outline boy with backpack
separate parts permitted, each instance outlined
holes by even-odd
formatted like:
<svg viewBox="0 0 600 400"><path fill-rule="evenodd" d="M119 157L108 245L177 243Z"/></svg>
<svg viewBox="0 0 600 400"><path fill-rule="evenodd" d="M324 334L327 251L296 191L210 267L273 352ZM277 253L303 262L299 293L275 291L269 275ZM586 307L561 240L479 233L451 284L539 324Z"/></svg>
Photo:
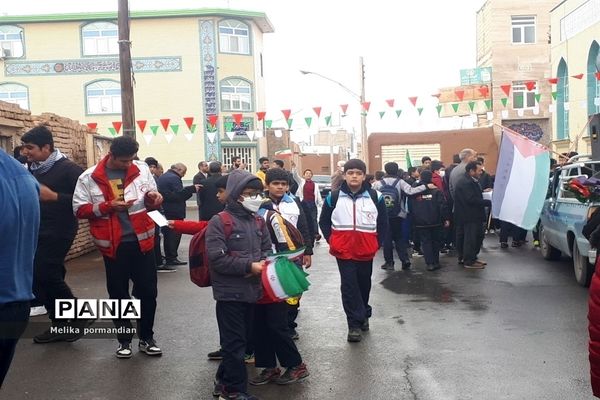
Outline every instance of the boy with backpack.
<svg viewBox="0 0 600 400"><path fill-rule="evenodd" d="M439 255L443 241L443 226L448 227L449 225L448 214L443 193L440 189L428 189L410 198L409 203L413 225L416 235L419 237L421 245L428 271L434 271L440 268L439 259ZM432 182L433 173L429 170L422 170L420 177L420 183L427 185Z"/></svg>
<svg viewBox="0 0 600 400"><path fill-rule="evenodd" d="M249 381L253 385L261 385L273 382L281 385L294 383L302 380L309 376L309 372L304 364L293 339L288 325L290 308L297 314L297 300L293 306L282 300L277 301L269 300L265 292L255 308L254 334L255 354L255 366L264 369L254 378ZM279 169L271 169L266 172L265 178L267 201L262 204L259 213L265 220L273 245L273 252L305 250L294 261L299 268L311 266L312 244L312 239L308 232L308 228L306 218L299 200L288 192L289 186L288 175L286 171ZM280 370L277 366L277 360L286 370L282 375Z"/></svg>
<svg viewBox="0 0 600 400"><path fill-rule="evenodd" d="M262 218L256 215L263 200L263 185L260 179L246 171L237 169L229 174L226 188L227 198L224 213L230 214L231 226L226 228L221 215L215 215L208 223L205 240L214 299L216 300L216 311L223 359L220 364L216 376L214 395L220 395L219 400L257 400L254 396L247 394L247 373L244 359L247 341L248 326L252 326L255 303L262 297L262 287L260 277L266 256L271 250L271 242L269 232ZM225 233L226 229L230 232L227 238Z"/></svg>
<svg viewBox="0 0 600 400"><path fill-rule="evenodd" d="M408 254L408 237L403 228L405 220L408 214L404 206L405 201L402 192L409 196L423 192L427 189L427 185L421 185L413 187L402 179L399 173L399 167L397 163L393 162L387 162L384 167L386 174L384 178L374 184L372 188L382 193L385 202L386 212L388 220L388 227L383 246L383 250L385 262L380 268L387 270L394 270L394 258L393 251L395 247L402 264L402 269L407 270L411 268L411 263ZM436 188L432 183L431 188Z"/></svg>
<svg viewBox="0 0 600 400"><path fill-rule="evenodd" d="M369 331L369 322L372 312L369 302L373 259L383 241L388 221L386 208L383 196L373 189L369 189L366 180L366 164L358 159L351 159L344 164L343 181L339 190L331 191L324 203L319 223L324 236L330 247L330 254L336 257L341 279L341 295L349 329L347 339L350 343L362 341L361 331Z"/></svg>

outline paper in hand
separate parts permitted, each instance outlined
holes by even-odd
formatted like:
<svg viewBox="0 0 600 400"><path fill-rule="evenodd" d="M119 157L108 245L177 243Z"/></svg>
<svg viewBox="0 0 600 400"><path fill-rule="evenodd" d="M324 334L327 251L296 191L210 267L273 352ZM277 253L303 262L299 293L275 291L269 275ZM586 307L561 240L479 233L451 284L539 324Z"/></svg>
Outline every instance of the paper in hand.
<svg viewBox="0 0 600 400"><path fill-rule="evenodd" d="M155 210L153 211L148 212L148 216L160 227L168 226L168 221L159 211Z"/></svg>

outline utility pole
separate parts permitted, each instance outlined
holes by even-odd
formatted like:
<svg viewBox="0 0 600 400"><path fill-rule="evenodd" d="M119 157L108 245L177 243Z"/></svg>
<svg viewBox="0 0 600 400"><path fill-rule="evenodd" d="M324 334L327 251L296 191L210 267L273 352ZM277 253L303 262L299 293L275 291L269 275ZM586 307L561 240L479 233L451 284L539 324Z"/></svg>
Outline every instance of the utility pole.
<svg viewBox="0 0 600 400"><path fill-rule="evenodd" d="M128 0L119 0L118 7L118 32L119 58L121 93L122 123L123 135L130 136L135 139L136 138L135 123L135 117L134 98L132 80L132 68L130 48L131 47L130 36L130 25Z"/></svg>
<svg viewBox="0 0 600 400"><path fill-rule="evenodd" d="M360 103L361 111L361 126L362 156L367 168L368 173L369 171L369 163L368 138L367 128L366 121L366 112L362 109L362 105L365 101L365 73L363 57L359 57L360 71Z"/></svg>

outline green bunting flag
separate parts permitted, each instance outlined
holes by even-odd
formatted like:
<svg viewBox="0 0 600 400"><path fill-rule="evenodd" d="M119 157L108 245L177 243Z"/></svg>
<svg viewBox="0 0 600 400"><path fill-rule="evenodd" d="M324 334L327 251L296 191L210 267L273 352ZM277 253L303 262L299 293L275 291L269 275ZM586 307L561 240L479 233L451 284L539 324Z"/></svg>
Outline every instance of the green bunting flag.
<svg viewBox="0 0 600 400"><path fill-rule="evenodd" d="M442 108L442 105L437 105L436 108L438 115L439 116L440 116Z"/></svg>
<svg viewBox="0 0 600 400"><path fill-rule="evenodd" d="M452 107L455 113L457 112L459 107L459 103L454 103L453 102Z"/></svg>
<svg viewBox="0 0 600 400"><path fill-rule="evenodd" d="M312 117L305 117L305 121L307 126L310 128L312 121Z"/></svg>
<svg viewBox="0 0 600 400"><path fill-rule="evenodd" d="M224 126L225 128L225 132L229 132L233 131L234 125L234 123L232 122L225 122Z"/></svg>
<svg viewBox="0 0 600 400"><path fill-rule="evenodd" d="M174 133L174 134L178 134L179 125L177 124L171 124L170 126L171 128Z"/></svg>
<svg viewBox="0 0 600 400"><path fill-rule="evenodd" d="M268 130L269 129L272 127L272 122L274 121L270 120L265 120L265 126Z"/></svg>
<svg viewBox="0 0 600 400"><path fill-rule="evenodd" d="M197 125L195 124L191 124L189 130L190 128L190 132L192 133L195 133Z"/></svg>
<svg viewBox="0 0 600 400"><path fill-rule="evenodd" d="M489 99L488 99L484 101L486 106L487 110L490 110L492 105L492 101Z"/></svg>
<svg viewBox="0 0 600 400"><path fill-rule="evenodd" d="M385 111L381 111L379 112L380 118L381 120L385 114Z"/></svg>
<svg viewBox="0 0 600 400"><path fill-rule="evenodd" d="M395 109L395 112L397 116L397 118L399 118L402 112L402 111L401 109L397 109L396 111Z"/></svg>
<svg viewBox="0 0 600 400"><path fill-rule="evenodd" d="M477 104L473 101L469 101L468 104L470 111L473 112L475 104Z"/></svg>
<svg viewBox="0 0 600 400"><path fill-rule="evenodd" d="M286 119L288 120L286 121L288 126L288 129L291 129L292 124L293 120L291 117L290 119Z"/></svg>
<svg viewBox="0 0 600 400"><path fill-rule="evenodd" d="M154 135L156 136L159 126L150 126L150 128L153 134Z"/></svg>
<svg viewBox="0 0 600 400"><path fill-rule="evenodd" d="M417 110L420 117L422 113L424 108L422 107L418 107Z"/></svg>
<svg viewBox="0 0 600 400"><path fill-rule="evenodd" d="M556 100L557 98L557 92L555 91L551 93L552 95L553 100Z"/></svg>
<svg viewBox="0 0 600 400"><path fill-rule="evenodd" d="M506 107L507 106L508 98L502 98L501 101L504 107Z"/></svg>
<svg viewBox="0 0 600 400"><path fill-rule="evenodd" d="M330 114L329 116L327 116L325 117L325 121L327 126L330 126L331 122L331 118L332 118Z"/></svg>
<svg viewBox="0 0 600 400"><path fill-rule="evenodd" d="M114 136L117 134L116 129L112 127L109 127L108 129L111 135Z"/></svg>
<svg viewBox="0 0 600 400"><path fill-rule="evenodd" d="M535 96L536 102L537 102L539 103L541 99L541 94L535 94Z"/></svg>

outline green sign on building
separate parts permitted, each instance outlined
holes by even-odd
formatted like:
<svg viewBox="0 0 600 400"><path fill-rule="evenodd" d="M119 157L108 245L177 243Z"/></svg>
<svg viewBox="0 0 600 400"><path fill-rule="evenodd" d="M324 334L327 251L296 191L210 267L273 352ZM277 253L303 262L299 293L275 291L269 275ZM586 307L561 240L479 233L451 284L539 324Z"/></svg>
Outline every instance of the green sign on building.
<svg viewBox="0 0 600 400"><path fill-rule="evenodd" d="M461 85L477 84L481 84L490 83L491 81L492 67L480 67L482 68L462 69L460 71Z"/></svg>

